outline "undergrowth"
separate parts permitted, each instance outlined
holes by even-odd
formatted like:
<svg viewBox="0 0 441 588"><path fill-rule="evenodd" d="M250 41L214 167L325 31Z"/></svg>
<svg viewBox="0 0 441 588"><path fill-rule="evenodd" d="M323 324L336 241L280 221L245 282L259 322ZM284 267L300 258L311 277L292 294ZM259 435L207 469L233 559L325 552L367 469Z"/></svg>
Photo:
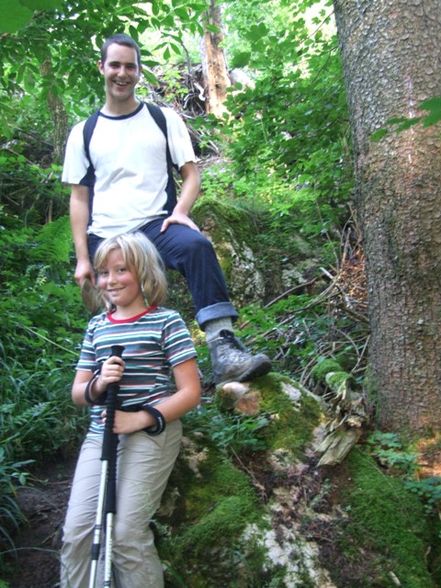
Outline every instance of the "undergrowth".
<svg viewBox="0 0 441 588"><path fill-rule="evenodd" d="M252 451L261 451L266 449L266 444L260 433L269 423L269 418L263 414L258 417L249 417L238 414L227 414L220 412L215 403L208 402L201 405L199 409L188 414L185 418L185 423L190 429L203 435L207 443L215 447L223 454L230 457L245 450Z"/></svg>
<svg viewBox="0 0 441 588"><path fill-rule="evenodd" d="M398 434L390 432L375 431L368 439L368 444L372 454L385 469L392 475L399 476L403 481L406 488L420 498L424 507L425 511L428 516L432 516L436 514L438 509L441 504L441 476L419 476L420 467L419 462L421 458L417 450L405 445ZM441 528L440 526L439 537L441 540Z"/></svg>
<svg viewBox="0 0 441 588"><path fill-rule="evenodd" d="M364 563L358 568L356 577L343 579L336 568L333 573L338 585L346 586L349 580L364 588L378 586L391 587L399 585L409 588L427 588L436 584L426 558L434 544L434 533L440 522L434 524L425 516L423 504L406 486L402 479L382 472L371 457L362 449L354 449L345 462L347 483L343 491L341 506L348 517L339 540L339 549L346 559L346 566L340 565L340 573L351 568L349 563L352 558L352 571L357 560L363 557Z"/></svg>
<svg viewBox="0 0 441 588"><path fill-rule="evenodd" d="M72 284L70 235L66 216L41 227L21 224L30 218L28 211L23 211L24 219L0 207L0 246L5 253L0 264L2 332L0 346L0 504L0 545L12 543L11 533L23 520L16 501L16 487L27 483L34 464L67 456L76 449L84 427L85 417L71 402L70 391L78 349L86 319L77 287Z"/></svg>

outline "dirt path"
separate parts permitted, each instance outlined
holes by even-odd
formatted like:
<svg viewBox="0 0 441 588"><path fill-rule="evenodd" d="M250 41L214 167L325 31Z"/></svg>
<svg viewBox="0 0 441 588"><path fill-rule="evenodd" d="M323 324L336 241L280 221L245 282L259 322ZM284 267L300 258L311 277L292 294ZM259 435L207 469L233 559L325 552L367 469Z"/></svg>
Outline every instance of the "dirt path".
<svg viewBox="0 0 441 588"><path fill-rule="evenodd" d="M8 559L10 574L4 578L9 584L10 588L56 588L59 584L59 550L61 542L61 531L70 489L71 480L76 458L64 462L48 465L46 469L35 474L32 484L20 489L18 496L18 501L23 512L26 517L27 522L14 537L16 553Z"/></svg>

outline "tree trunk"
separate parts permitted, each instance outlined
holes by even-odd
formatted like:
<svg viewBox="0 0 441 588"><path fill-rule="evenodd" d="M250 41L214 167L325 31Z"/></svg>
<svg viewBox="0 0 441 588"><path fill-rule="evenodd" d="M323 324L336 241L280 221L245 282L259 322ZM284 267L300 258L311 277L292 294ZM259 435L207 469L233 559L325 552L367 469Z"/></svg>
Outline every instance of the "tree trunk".
<svg viewBox="0 0 441 588"><path fill-rule="evenodd" d="M214 26L219 30L215 33L208 30L205 32L202 44L202 60L205 86L207 94L207 113L211 113L216 116L220 116L226 112L225 103L227 89L231 84L229 77L224 53L221 44L223 39L222 26L221 9L215 0L210 0L210 5L207 15L207 24Z"/></svg>
<svg viewBox="0 0 441 588"><path fill-rule="evenodd" d="M441 417L441 295L440 288L441 266L441 136L439 126L424 128L420 123L401 133L392 132L377 143L369 139L373 132L386 126L386 121L393 116L415 117L421 114L418 107L422 100L441 94L441 16L439 0L339 0L333 0L343 60L354 145L357 186L357 208L363 232L366 255L370 320L372 333L370 356L372 383L377 394L379 423L382 427L398 431L424 433L439 429Z"/></svg>
<svg viewBox="0 0 441 588"><path fill-rule="evenodd" d="M54 91L50 86L50 80L55 76L50 59L46 59L42 64L40 69L42 77L45 79L46 83L49 87L46 98L49 111L54 125L53 142L53 156L54 162L59 163L63 161L64 150L68 127L68 117L62 99Z"/></svg>

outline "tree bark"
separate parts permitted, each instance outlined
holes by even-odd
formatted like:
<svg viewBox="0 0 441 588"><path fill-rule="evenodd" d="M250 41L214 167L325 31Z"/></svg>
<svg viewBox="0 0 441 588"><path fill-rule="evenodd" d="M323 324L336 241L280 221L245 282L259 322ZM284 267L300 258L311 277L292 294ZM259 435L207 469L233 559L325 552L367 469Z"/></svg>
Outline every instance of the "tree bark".
<svg viewBox="0 0 441 588"><path fill-rule="evenodd" d="M207 96L207 104L206 111L217 116L222 116L226 111L225 102L227 89L231 84L227 68L224 52L221 46L223 38L221 9L215 0L210 0L210 5L207 15L207 23L216 27L219 31L213 32L206 30L204 35L202 45L202 60L204 80Z"/></svg>
<svg viewBox="0 0 441 588"><path fill-rule="evenodd" d="M53 68L50 59L46 59L42 64L40 69L42 77L45 79L49 87L46 99L49 111L54 125L53 142L53 158L56 163L61 163L63 159L65 143L68 129L68 117L62 99L50 87L50 81L54 76Z"/></svg>
<svg viewBox="0 0 441 588"><path fill-rule="evenodd" d="M374 389L378 395L379 424L384 428L411 433L437 431L441 418L441 296L440 289L441 267L441 137L439 125L425 128L420 123L401 133L391 132L378 142L370 140L371 133L386 126L388 118L396 116L414 117L420 115L419 105L423 99L441 95L441 14L439 0L333 0L343 61L354 146L357 208L363 232L367 264L368 295L371 330L370 364Z"/></svg>

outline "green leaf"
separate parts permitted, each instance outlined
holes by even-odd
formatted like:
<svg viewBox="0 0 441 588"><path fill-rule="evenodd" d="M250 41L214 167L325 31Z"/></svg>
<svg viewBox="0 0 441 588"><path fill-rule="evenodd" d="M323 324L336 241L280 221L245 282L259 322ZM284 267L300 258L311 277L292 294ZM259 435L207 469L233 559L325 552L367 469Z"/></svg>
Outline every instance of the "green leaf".
<svg viewBox="0 0 441 588"><path fill-rule="evenodd" d="M374 142L379 142L384 136L388 134L388 130L384 128L380 128L382 129L379 129L370 135L370 140Z"/></svg>
<svg viewBox="0 0 441 588"><path fill-rule="evenodd" d="M172 51L178 55L181 55L182 53L182 48L177 45L173 43L169 43L169 47L173 50Z"/></svg>
<svg viewBox="0 0 441 588"><path fill-rule="evenodd" d="M136 41L138 40L138 32L137 28L136 28L132 25L130 25L129 28L129 33L132 38Z"/></svg>
<svg viewBox="0 0 441 588"><path fill-rule="evenodd" d="M159 83L157 78L152 72L148 70L144 70L143 73L144 79L149 83L153 85L158 85L158 83Z"/></svg>
<svg viewBox="0 0 441 588"><path fill-rule="evenodd" d="M404 117L392 117L388 119L387 118L386 124L391 125L398 125L405 121L407 119Z"/></svg>
<svg viewBox="0 0 441 588"><path fill-rule="evenodd" d="M268 33L268 29L264 23L261 23L257 25L253 25L247 33L246 36L251 40L256 41L261 39L267 36Z"/></svg>
<svg viewBox="0 0 441 588"><path fill-rule="evenodd" d="M173 28L175 24L175 20L172 15L167 15L166 17L162 19L162 25L164 25L168 27Z"/></svg>
<svg viewBox="0 0 441 588"><path fill-rule="evenodd" d="M19 0L20 4L32 10L50 10L57 9L62 7L63 1L61 0Z"/></svg>
<svg viewBox="0 0 441 588"><path fill-rule="evenodd" d="M205 28L207 31L215 34L220 32L219 28L216 26L212 24L207 24L205 27Z"/></svg>
<svg viewBox="0 0 441 588"><path fill-rule="evenodd" d="M158 2L154 1L152 1L152 9L153 15L158 16L160 12L160 8Z"/></svg>
<svg viewBox="0 0 441 588"><path fill-rule="evenodd" d="M175 14L177 14L182 21L186 21L188 19L189 15L189 14L186 8L180 7L175 9Z"/></svg>
<svg viewBox="0 0 441 588"><path fill-rule="evenodd" d="M35 89L35 79L31 72L27 69L24 74L23 81L23 85L26 91L31 94Z"/></svg>
<svg viewBox="0 0 441 588"><path fill-rule="evenodd" d="M244 51L239 53L238 53L233 57L231 65L234 68L242 68L248 65L249 62L251 57L251 52L249 51Z"/></svg>
<svg viewBox="0 0 441 588"><path fill-rule="evenodd" d="M415 118L411 118L403 120L398 126L397 130L400 132L404 130L406 130L417 124L421 121L421 117L413 117Z"/></svg>
<svg viewBox="0 0 441 588"><path fill-rule="evenodd" d="M420 103L420 108L431 111L441 111L441 97L432 97L432 98L425 100L424 101Z"/></svg>
<svg viewBox="0 0 441 588"><path fill-rule="evenodd" d="M424 109L429 111L429 114L423 117L423 123L424 127L427 127L437 123L441 120L441 97L434 97L424 101L420 104L420 108Z"/></svg>
<svg viewBox="0 0 441 588"><path fill-rule="evenodd" d="M143 58L142 62L143 66L148 67L155 67L159 65L159 61L151 59L147 60L144 60Z"/></svg>
<svg viewBox="0 0 441 588"><path fill-rule="evenodd" d="M430 114L422 118L424 127L428 127L433 125L441 121L441 112L431 112Z"/></svg>
<svg viewBox="0 0 441 588"><path fill-rule="evenodd" d="M0 23L0 32L14 33L25 26L32 19L33 12L24 6L18 3L17 0L0 0L0 12L2 16Z"/></svg>

